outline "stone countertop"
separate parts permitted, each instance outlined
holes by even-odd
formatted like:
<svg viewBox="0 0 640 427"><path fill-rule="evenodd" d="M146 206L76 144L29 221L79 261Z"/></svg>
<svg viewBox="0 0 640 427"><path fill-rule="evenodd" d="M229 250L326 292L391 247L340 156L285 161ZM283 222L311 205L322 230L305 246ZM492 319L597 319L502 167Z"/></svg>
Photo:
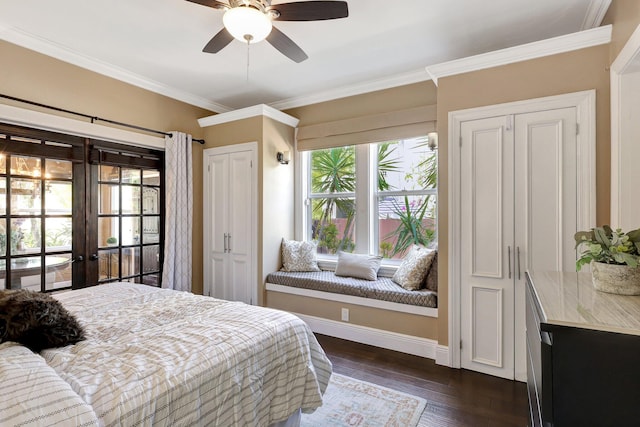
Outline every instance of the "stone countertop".
<svg viewBox="0 0 640 427"><path fill-rule="evenodd" d="M532 285L535 294L542 310L542 317L541 322L547 324L582 328L635 335L640 335L640 296L624 296L601 292L594 289L591 280L591 274L584 272L578 273L534 271L526 271L527 279Z"/></svg>

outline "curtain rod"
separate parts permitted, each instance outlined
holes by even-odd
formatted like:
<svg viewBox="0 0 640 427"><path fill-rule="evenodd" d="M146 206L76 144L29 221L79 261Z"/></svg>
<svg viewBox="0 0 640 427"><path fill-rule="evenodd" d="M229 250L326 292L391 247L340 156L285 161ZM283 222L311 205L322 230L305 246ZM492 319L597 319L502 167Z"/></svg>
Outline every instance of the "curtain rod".
<svg viewBox="0 0 640 427"><path fill-rule="evenodd" d="M0 98L3 98L44 108L56 111L70 114L85 118L90 119L92 124L96 121L100 121L120 126L157 134L165 136L174 136L170 133L160 131L139 126L93 116L57 107L31 101L7 95L3 94L0 94ZM192 141L197 142L201 144L205 144L205 140L192 138Z"/></svg>

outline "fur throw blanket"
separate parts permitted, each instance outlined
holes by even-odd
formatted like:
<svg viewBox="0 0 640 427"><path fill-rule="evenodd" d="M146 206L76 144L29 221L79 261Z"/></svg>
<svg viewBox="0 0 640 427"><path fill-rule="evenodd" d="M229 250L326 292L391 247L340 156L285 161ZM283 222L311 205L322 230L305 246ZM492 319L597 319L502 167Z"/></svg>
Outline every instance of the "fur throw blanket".
<svg viewBox="0 0 640 427"><path fill-rule="evenodd" d="M60 347L76 343L85 339L84 330L75 317L66 310L59 301L47 294L26 290L0 290L0 343L7 341L17 342L37 353L46 348Z"/></svg>

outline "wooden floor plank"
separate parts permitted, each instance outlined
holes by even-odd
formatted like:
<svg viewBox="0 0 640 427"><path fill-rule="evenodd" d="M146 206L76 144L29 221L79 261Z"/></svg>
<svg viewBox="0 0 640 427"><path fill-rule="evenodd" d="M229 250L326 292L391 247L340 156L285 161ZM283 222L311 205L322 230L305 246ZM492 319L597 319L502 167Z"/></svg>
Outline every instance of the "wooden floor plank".
<svg viewBox="0 0 640 427"><path fill-rule="evenodd" d="M528 408L526 384L465 370L453 369L437 365L432 360L322 335L316 335L332 363L334 372L401 391L427 399L427 405L420 421L419 427L462 427L466 426L481 427L505 427L526 426L528 421Z"/></svg>

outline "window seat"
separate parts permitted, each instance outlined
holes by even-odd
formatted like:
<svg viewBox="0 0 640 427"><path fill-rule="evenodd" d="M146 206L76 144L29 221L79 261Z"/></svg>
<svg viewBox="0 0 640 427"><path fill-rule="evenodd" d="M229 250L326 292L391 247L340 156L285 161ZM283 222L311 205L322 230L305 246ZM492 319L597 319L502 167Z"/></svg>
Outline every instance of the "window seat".
<svg viewBox="0 0 640 427"><path fill-rule="evenodd" d="M401 287L386 277L380 277L374 281L365 280L348 277L337 276L331 271L309 272L288 272L278 271L268 275L266 280L267 284L271 284L353 296L415 306L437 308L437 292L427 290L409 291Z"/></svg>

